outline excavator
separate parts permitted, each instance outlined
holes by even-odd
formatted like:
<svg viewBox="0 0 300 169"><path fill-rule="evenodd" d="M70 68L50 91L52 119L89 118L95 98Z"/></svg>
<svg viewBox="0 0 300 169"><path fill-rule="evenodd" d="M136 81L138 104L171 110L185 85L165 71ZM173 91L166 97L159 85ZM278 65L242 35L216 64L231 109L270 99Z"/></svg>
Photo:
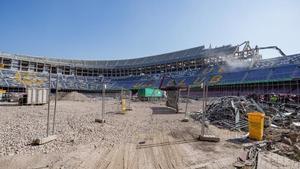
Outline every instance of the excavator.
<svg viewBox="0 0 300 169"><path fill-rule="evenodd" d="M262 47L258 47L256 46L255 50L260 50L269 49L273 49L277 50L280 54L282 56L286 56L286 55L281 49L276 46L272 46Z"/></svg>
<svg viewBox="0 0 300 169"><path fill-rule="evenodd" d="M249 56L253 56L254 54L258 54L259 52L259 50L272 49L274 49L278 51L281 56L286 56L286 55L279 47L275 46L271 46L261 47L255 46L255 48L251 48L250 46L250 42L248 41L246 41L238 45L237 46L236 51L233 53L237 53L238 55L242 55L244 56L246 52L248 55ZM240 52L239 47L243 46L244 45L243 49Z"/></svg>

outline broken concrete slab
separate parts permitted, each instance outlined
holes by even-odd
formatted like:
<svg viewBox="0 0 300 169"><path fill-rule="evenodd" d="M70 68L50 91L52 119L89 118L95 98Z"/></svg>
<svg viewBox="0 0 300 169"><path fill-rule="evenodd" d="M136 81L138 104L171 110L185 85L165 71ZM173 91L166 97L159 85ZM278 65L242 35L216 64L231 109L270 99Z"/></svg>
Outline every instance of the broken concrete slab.
<svg viewBox="0 0 300 169"><path fill-rule="evenodd" d="M189 122L189 119L187 118L185 118L180 121L182 122Z"/></svg>
<svg viewBox="0 0 300 169"><path fill-rule="evenodd" d="M198 140L201 141L215 142L219 142L220 140L221 139L213 135L199 135Z"/></svg>
<svg viewBox="0 0 300 169"><path fill-rule="evenodd" d="M101 123L105 123L106 122L105 119L95 119L95 122Z"/></svg>
<svg viewBox="0 0 300 169"><path fill-rule="evenodd" d="M32 144L35 145L42 145L53 141L57 139L57 135L52 135L44 138L40 138L34 139Z"/></svg>

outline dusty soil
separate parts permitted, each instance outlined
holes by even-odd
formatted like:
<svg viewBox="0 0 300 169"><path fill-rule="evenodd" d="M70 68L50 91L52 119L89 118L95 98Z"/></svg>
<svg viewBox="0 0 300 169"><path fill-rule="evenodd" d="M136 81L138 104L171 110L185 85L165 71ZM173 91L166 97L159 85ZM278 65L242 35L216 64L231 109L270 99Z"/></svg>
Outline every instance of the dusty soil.
<svg viewBox="0 0 300 169"><path fill-rule="evenodd" d="M92 101L58 101L55 130L54 134L58 135L58 139L50 143L39 146L35 146L31 145L32 139L46 136L47 105L39 106L0 106L0 168L7 169L22 168L86 168L131 169L138 168L142 169L207 168L233 168L232 165L241 151L241 145L227 141L231 138L240 137L243 133L228 131L211 126L205 133L214 134L222 139L219 143L203 142L196 141L201 129L200 124L191 120L188 122L181 122L184 116L183 112L179 114L174 113L172 109L166 108L162 102L132 102L131 106L133 110L125 113L120 113L120 106L116 100L110 98L106 102L106 123L102 124L94 122L96 118L100 118L101 102L97 98ZM279 161L277 156L270 156L270 154L262 154L260 161L261 166L258 168L271 168L275 165L281 168L299 168L299 163L292 163L286 159ZM200 110L201 102L193 101L189 106L190 111ZM53 103L51 107L53 110Z"/></svg>

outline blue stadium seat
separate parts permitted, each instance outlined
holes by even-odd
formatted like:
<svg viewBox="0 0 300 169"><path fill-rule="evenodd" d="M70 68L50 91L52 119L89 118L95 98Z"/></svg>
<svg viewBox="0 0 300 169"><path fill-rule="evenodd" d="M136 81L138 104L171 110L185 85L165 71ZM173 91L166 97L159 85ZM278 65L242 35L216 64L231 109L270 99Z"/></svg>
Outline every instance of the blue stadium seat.
<svg viewBox="0 0 300 169"><path fill-rule="evenodd" d="M291 79L293 74L296 69L297 66L295 65L285 65L287 66L274 67L272 73L270 77L270 80L284 80Z"/></svg>
<svg viewBox="0 0 300 169"><path fill-rule="evenodd" d="M243 82L257 82L264 81L268 80L268 76L271 70L272 69L256 69L252 70L249 70L247 76Z"/></svg>

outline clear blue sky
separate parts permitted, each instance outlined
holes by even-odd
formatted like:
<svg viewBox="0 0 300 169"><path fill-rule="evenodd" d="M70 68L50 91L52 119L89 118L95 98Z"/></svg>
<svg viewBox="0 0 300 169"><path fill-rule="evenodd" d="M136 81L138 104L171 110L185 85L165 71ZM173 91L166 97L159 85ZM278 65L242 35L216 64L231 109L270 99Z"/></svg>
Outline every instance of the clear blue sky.
<svg viewBox="0 0 300 169"><path fill-rule="evenodd" d="M265 46L270 45L277 45L288 54L300 53L300 0L248 0L131 0L0 0L0 51L23 54L75 59L118 59L139 57L163 53L203 45L220 46L230 44L234 45L249 39L253 45ZM277 56L277 52L273 52L271 56Z"/></svg>

